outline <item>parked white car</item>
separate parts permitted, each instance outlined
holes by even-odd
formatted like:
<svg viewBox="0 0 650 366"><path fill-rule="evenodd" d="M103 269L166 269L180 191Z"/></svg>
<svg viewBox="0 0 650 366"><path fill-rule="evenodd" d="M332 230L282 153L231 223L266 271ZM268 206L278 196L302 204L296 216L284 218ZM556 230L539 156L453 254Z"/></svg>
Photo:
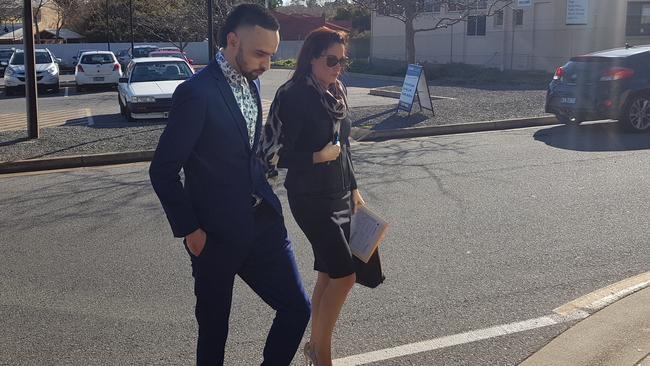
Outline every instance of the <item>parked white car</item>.
<svg viewBox="0 0 650 366"><path fill-rule="evenodd" d="M115 55L109 51L92 51L83 53L75 69L75 80L77 87L77 91L81 91L88 86L92 85L117 86L122 74L121 67Z"/></svg>
<svg viewBox="0 0 650 366"><path fill-rule="evenodd" d="M165 57L158 58L153 57L149 58L137 58L132 60L127 69L124 77L119 80L118 91L118 101L121 113L130 121L141 119L167 118L171 107L172 95L178 85L193 75L194 71L185 60Z"/></svg>
<svg viewBox="0 0 650 366"><path fill-rule="evenodd" d="M46 90L50 90L54 93L59 93L59 68L58 64L61 60L54 57L48 49L36 49L35 52L36 73L37 85L39 89ZM20 90L24 91L25 83L25 55L23 50L16 50L9 61L4 74L5 90L6 95L12 95Z"/></svg>

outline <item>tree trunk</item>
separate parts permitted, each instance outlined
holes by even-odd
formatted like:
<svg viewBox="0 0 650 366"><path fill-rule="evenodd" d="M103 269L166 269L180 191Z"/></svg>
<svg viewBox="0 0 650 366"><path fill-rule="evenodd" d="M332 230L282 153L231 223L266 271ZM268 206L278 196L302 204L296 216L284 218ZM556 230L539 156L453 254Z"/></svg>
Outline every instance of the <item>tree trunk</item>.
<svg viewBox="0 0 650 366"><path fill-rule="evenodd" d="M413 23L416 15L415 2L412 2L413 6L405 6L405 41L407 61L410 64L414 64L416 61L415 36L414 26Z"/></svg>

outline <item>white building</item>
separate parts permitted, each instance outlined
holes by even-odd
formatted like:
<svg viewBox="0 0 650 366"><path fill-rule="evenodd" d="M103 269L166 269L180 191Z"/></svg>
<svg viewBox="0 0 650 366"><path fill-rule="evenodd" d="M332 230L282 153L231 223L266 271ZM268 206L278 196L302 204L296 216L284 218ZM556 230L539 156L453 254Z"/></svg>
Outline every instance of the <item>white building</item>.
<svg viewBox="0 0 650 366"><path fill-rule="evenodd" d="M624 46L626 42L633 44L650 44L650 1L624 0L514 0L512 5L493 17L485 17L488 0L478 0L477 10L472 10L472 17L447 29L416 33L416 60L443 63L455 62L481 65L505 69L538 70L552 71L566 62L570 57L599 50ZM371 56L374 60L406 60L404 23L390 17L373 14L372 21ZM438 0L423 0L426 12L415 20L415 29L429 27L442 16L454 16L454 10L438 4Z"/></svg>

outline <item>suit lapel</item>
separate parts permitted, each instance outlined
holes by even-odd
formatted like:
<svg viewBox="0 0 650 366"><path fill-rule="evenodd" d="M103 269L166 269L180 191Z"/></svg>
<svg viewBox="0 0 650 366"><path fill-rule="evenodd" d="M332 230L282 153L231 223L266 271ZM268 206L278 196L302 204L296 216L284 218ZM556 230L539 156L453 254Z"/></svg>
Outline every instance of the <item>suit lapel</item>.
<svg viewBox="0 0 650 366"><path fill-rule="evenodd" d="M259 143L260 138L263 127L263 118L264 118L261 100L259 84L259 79L257 79L257 82L253 81L249 83L251 90L255 90L255 98L257 105L258 111L258 115L256 124L254 141L252 149L253 151L257 151L257 146Z"/></svg>
<svg viewBox="0 0 650 366"><path fill-rule="evenodd" d="M218 64L213 60L209 65L211 74L217 79L217 84L229 110L233 118L233 122L236 124L242 138L247 148L246 150L250 152L250 144L245 119L237 103L231 88L228 82L222 72Z"/></svg>

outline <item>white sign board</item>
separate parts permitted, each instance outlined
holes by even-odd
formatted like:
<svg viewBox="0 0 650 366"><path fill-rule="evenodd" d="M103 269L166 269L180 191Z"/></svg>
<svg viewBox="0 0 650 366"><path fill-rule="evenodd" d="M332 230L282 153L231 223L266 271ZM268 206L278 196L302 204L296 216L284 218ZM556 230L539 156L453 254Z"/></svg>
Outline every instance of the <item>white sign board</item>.
<svg viewBox="0 0 650 366"><path fill-rule="evenodd" d="M411 111L414 101L421 74L422 74L422 67L418 65L409 65L407 71L403 84L400 96L399 109L409 112Z"/></svg>
<svg viewBox="0 0 650 366"><path fill-rule="evenodd" d="M568 25L584 25L588 24L588 0L567 0L566 23Z"/></svg>
<svg viewBox="0 0 650 366"><path fill-rule="evenodd" d="M518 0L518 7L530 7L532 4L532 0Z"/></svg>

